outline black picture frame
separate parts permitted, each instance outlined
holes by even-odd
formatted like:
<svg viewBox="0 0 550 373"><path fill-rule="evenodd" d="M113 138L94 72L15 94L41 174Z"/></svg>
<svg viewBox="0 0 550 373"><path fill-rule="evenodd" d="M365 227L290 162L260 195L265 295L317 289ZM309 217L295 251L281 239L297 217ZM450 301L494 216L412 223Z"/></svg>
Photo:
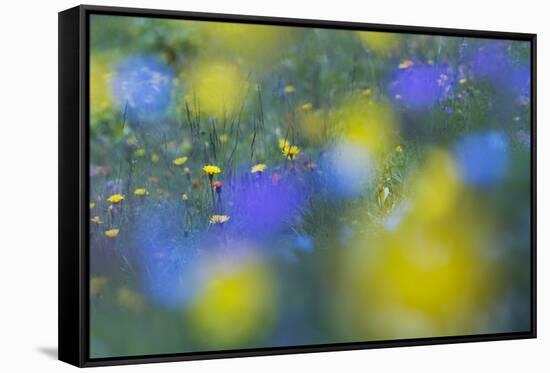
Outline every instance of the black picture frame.
<svg viewBox="0 0 550 373"><path fill-rule="evenodd" d="M81 367L239 357L393 347L536 338L537 325L536 278L537 217L536 210L536 139L536 81L536 34L374 24L349 22L250 16L174 11L81 5L59 13L59 32L58 36L59 68L58 72L59 92L59 243L58 251L59 269L59 360ZM91 14L119 15L208 21L244 23L354 30L385 31L401 33L515 40L528 41L531 45L531 257L531 326L529 331L522 332L441 337L316 345L154 355L89 359L89 291L88 287L89 271L89 181L89 132L88 128L89 98L89 18Z"/></svg>

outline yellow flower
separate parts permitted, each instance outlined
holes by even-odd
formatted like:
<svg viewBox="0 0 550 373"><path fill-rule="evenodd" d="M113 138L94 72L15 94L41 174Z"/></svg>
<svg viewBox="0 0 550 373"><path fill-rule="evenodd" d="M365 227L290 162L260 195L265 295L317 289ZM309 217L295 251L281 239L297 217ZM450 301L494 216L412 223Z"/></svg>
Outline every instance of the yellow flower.
<svg viewBox="0 0 550 373"><path fill-rule="evenodd" d="M210 223L213 224L223 224L229 220L230 218L229 216L225 215L212 215L210 219Z"/></svg>
<svg viewBox="0 0 550 373"><path fill-rule="evenodd" d="M151 160L153 163L157 163L158 162L160 158L158 154L154 153L152 154L151 155Z"/></svg>
<svg viewBox="0 0 550 373"><path fill-rule="evenodd" d="M95 216L89 220L92 220L90 221L96 224L101 224L102 222L99 216Z"/></svg>
<svg viewBox="0 0 550 373"><path fill-rule="evenodd" d="M295 89L293 85L286 85L284 89L285 92L287 93L291 93L295 92Z"/></svg>
<svg viewBox="0 0 550 373"><path fill-rule="evenodd" d="M403 148L402 145L398 145L395 147L395 151L398 153L402 153L403 152Z"/></svg>
<svg viewBox="0 0 550 373"><path fill-rule="evenodd" d="M118 304L132 311L137 312L142 310L144 306L144 301L142 296L136 292L129 289L125 287L123 287L118 290L117 295Z"/></svg>
<svg viewBox="0 0 550 373"><path fill-rule="evenodd" d="M187 194L185 193L184 192L181 196L182 201L187 201L189 198Z"/></svg>
<svg viewBox="0 0 550 373"><path fill-rule="evenodd" d="M134 154L137 157L143 157L145 154L145 150L144 148L140 148L136 150Z"/></svg>
<svg viewBox="0 0 550 373"><path fill-rule="evenodd" d="M278 302L277 291L272 273L266 265L254 258L241 258L233 263L210 260L206 263L209 275L201 288L195 295L189 305L188 318L191 330L205 345L215 347L218 343L227 346L239 346L257 335L257 330L263 328L269 329L276 320L274 310L277 310Z"/></svg>
<svg viewBox="0 0 550 373"><path fill-rule="evenodd" d="M386 55L393 51L399 46L400 38L398 35L391 33L384 32L380 32L360 31L358 34L361 40L366 47L373 51L377 54L382 55Z"/></svg>
<svg viewBox="0 0 550 373"><path fill-rule="evenodd" d="M107 277L99 276L97 277L92 277L91 276L89 286L90 284L90 297L94 297L98 295L101 290L108 284L109 280Z"/></svg>
<svg viewBox="0 0 550 373"><path fill-rule="evenodd" d="M188 158L188 157L183 156L185 157L180 157L174 160L173 163L173 164L177 166L181 166L181 165L185 164Z"/></svg>
<svg viewBox="0 0 550 373"><path fill-rule="evenodd" d="M149 194L149 192L144 188L138 188L134 190L134 195L139 196L144 196Z"/></svg>
<svg viewBox="0 0 550 373"><path fill-rule="evenodd" d="M137 138L135 136L131 136L131 137L127 139L127 143L129 146L136 145L137 143Z"/></svg>
<svg viewBox="0 0 550 373"><path fill-rule="evenodd" d="M461 85L466 83L467 81L467 79L463 78L459 80L459 82Z"/></svg>
<svg viewBox="0 0 550 373"><path fill-rule="evenodd" d="M186 173L186 175L189 174L190 174L190 169L187 167L185 167L183 171L185 175Z"/></svg>
<svg viewBox="0 0 550 373"><path fill-rule="evenodd" d="M263 172L267 167L265 164L255 164L251 169L251 173Z"/></svg>
<svg viewBox="0 0 550 373"><path fill-rule="evenodd" d="M112 238L116 237L119 233L119 229L113 228L106 231L105 230L105 235L110 238Z"/></svg>
<svg viewBox="0 0 550 373"><path fill-rule="evenodd" d="M217 117L221 119L226 115L233 115L238 109L245 98L248 91L246 88L247 82L247 77L238 65L226 62L218 62L210 60L201 60L195 64L195 67L186 73L189 78L188 82L191 94L187 95L184 99L192 110L196 107L200 107L200 111L201 115ZM195 105L192 103L200 103L200 106Z"/></svg>
<svg viewBox="0 0 550 373"><path fill-rule="evenodd" d="M289 160L293 160L300 151L300 149L298 146L294 145L290 146L291 145L287 145L283 147L282 152Z"/></svg>
<svg viewBox="0 0 550 373"><path fill-rule="evenodd" d="M203 171L210 176L221 173L221 169L219 167L212 165L206 165L203 167Z"/></svg>
<svg viewBox="0 0 550 373"><path fill-rule="evenodd" d="M107 199L107 200L113 204L116 204L124 200L124 195L120 194L115 194L111 196Z"/></svg>
<svg viewBox="0 0 550 373"><path fill-rule="evenodd" d="M220 135L219 139L220 143L224 144L225 143L227 142L229 138L227 134L223 134L221 135Z"/></svg>
<svg viewBox="0 0 550 373"><path fill-rule="evenodd" d="M94 202L90 202L89 207L91 209L93 209L95 207L95 203Z"/></svg>
<svg viewBox="0 0 550 373"><path fill-rule="evenodd" d="M289 141L285 139L280 139L278 143L279 148L282 149L289 145L290 145Z"/></svg>
<svg viewBox="0 0 550 373"><path fill-rule="evenodd" d="M312 103L306 103L301 106L301 109L305 111L310 110L311 110L313 106Z"/></svg>

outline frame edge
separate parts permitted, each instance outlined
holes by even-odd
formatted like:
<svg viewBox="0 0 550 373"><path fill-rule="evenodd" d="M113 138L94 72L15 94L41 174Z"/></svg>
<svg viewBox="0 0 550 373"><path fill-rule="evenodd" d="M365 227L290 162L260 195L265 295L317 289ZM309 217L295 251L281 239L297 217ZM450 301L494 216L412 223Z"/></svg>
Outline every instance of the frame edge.
<svg viewBox="0 0 550 373"><path fill-rule="evenodd" d="M81 89L80 70L81 60L80 56L81 46L80 38L81 32L81 7L75 7L58 13L58 177L58 314L58 359L71 365L84 366L84 353L81 341L82 335L82 294L81 290L82 280L81 265L82 265L80 228L82 216L81 211L80 171L79 156L81 151L80 142L81 130L80 111Z"/></svg>
<svg viewBox="0 0 550 373"><path fill-rule="evenodd" d="M278 17L191 12L171 10L144 9L87 5L81 5L59 13L59 360L80 367L87 367L243 357L325 352L364 349L422 346L468 342L480 342L537 338L536 309L536 102L536 34L454 29L444 28L305 19L282 18ZM462 36L517 39L531 42L532 48L532 164L532 304L532 330L513 334L447 337L394 341L389 344L385 341L347 345L289 346L287 348L215 351L202 353L144 356L125 356L116 358L92 359L87 355L87 319L83 315L85 305L87 266L85 225L87 216L85 178L87 170L85 151L87 138L86 127L86 75L89 61L85 60L87 45L85 21L86 14L100 14L104 12L117 13L121 15L141 15L152 14L158 17L202 20L204 18L211 21L285 25L290 26L356 29L372 28L378 31L394 31L398 29L405 33L440 34L452 36L458 33ZM64 34L61 29L74 31L70 35Z"/></svg>

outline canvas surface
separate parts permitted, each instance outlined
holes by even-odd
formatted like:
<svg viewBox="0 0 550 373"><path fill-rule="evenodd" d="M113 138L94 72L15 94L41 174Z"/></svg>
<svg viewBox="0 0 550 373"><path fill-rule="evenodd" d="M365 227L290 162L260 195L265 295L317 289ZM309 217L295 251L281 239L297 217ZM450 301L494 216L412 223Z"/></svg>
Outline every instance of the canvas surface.
<svg viewBox="0 0 550 373"><path fill-rule="evenodd" d="M528 331L530 327L531 197L530 43L518 41L255 25L99 15L90 16L90 358L191 352Z"/></svg>

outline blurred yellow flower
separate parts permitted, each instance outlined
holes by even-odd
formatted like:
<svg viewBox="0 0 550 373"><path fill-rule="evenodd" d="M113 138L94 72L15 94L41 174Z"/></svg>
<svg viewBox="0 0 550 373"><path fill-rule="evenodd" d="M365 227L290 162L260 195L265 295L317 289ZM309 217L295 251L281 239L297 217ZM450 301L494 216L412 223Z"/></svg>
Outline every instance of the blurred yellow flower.
<svg viewBox="0 0 550 373"><path fill-rule="evenodd" d="M189 198L187 194L185 193L184 192L181 196L181 200L183 201L187 201Z"/></svg>
<svg viewBox="0 0 550 373"><path fill-rule="evenodd" d="M263 172L267 167L265 164L255 164L251 169L251 173Z"/></svg>
<svg viewBox="0 0 550 373"><path fill-rule="evenodd" d="M487 240L491 237L490 224L478 215L480 208L465 204L454 209L449 214L427 222L414 211L421 207L405 212L397 226L374 237L358 237L346 255L341 273L343 277L341 294L345 297L334 300L338 304L346 304L345 308L338 308L348 320L349 327L378 339L413 338L428 335L447 335L470 334L478 327L479 318L484 316L495 303L501 282L498 263L488 257L486 250L491 245Z"/></svg>
<svg viewBox="0 0 550 373"><path fill-rule="evenodd" d="M196 63L194 69L188 72L191 89L189 94L186 98L188 105L192 110L200 108L200 112L209 116L213 116L221 119L225 116L232 116L239 108L247 93L247 81L246 77L236 65L221 61L216 62L208 61L204 61Z"/></svg>
<svg viewBox="0 0 550 373"><path fill-rule="evenodd" d="M149 192L144 188L138 188L134 190L134 195L139 196L144 196L149 194Z"/></svg>
<svg viewBox="0 0 550 373"><path fill-rule="evenodd" d="M91 209L93 209L95 207L95 203L94 202L90 202L89 207Z"/></svg>
<svg viewBox="0 0 550 373"><path fill-rule="evenodd" d="M221 169L218 167L214 165L205 165L203 168L203 170L207 175L212 176L212 175L221 173Z"/></svg>
<svg viewBox="0 0 550 373"><path fill-rule="evenodd" d="M229 216L225 215L212 215L210 219L210 223L213 224L223 224L229 220L230 218Z"/></svg>
<svg viewBox="0 0 550 373"><path fill-rule="evenodd" d="M160 159L159 155L156 153L152 153L151 156L151 160L153 163L157 163Z"/></svg>
<svg viewBox="0 0 550 373"><path fill-rule="evenodd" d="M395 49L399 44L400 38L397 34L388 32L382 32L360 31L358 33L359 37L365 46L370 49L377 53L382 55L387 54Z"/></svg>
<svg viewBox="0 0 550 373"><path fill-rule="evenodd" d="M113 228L106 231L105 230L105 235L110 238L114 238L114 237L118 236L119 232L119 229Z"/></svg>
<svg viewBox="0 0 550 373"><path fill-rule="evenodd" d="M388 103L381 101L373 101L361 96L351 96L345 100L342 104L332 115L332 120L335 126L334 131L341 133L345 136L346 140L364 148L374 155L381 155L396 137L397 123L397 119L391 107Z"/></svg>
<svg viewBox="0 0 550 373"><path fill-rule="evenodd" d="M123 287L118 290L117 295L117 300L120 305L132 311L137 312L142 310L144 306L144 301L142 296L136 292L129 289L125 287Z"/></svg>
<svg viewBox="0 0 550 373"><path fill-rule="evenodd" d="M101 276L94 276L90 278L89 287L90 293L90 297L94 297L98 295L101 290L108 284L109 280L107 277Z"/></svg>
<svg viewBox="0 0 550 373"><path fill-rule="evenodd" d="M99 216L95 216L89 220L92 220L90 221L96 224L101 224L102 222Z"/></svg>
<svg viewBox="0 0 550 373"><path fill-rule="evenodd" d="M112 195L107 199L110 203L115 204L116 204L124 200L124 195L120 194L115 194L113 195Z"/></svg>
<svg viewBox="0 0 550 373"><path fill-rule="evenodd" d="M282 148L282 152L285 157L290 160L292 160L300 153L300 149L298 146L294 145L290 146L291 145L287 145Z"/></svg>
<svg viewBox="0 0 550 373"><path fill-rule="evenodd" d="M458 198L461 188L461 182L458 169L452 157L445 150L435 149L430 152L424 165L412 178L411 183L411 198L414 205L413 211L416 219L423 221L437 221L448 215L453 213L458 204Z"/></svg>
<svg viewBox="0 0 550 373"><path fill-rule="evenodd" d="M110 109L113 103L113 100L110 88L112 73L112 68L111 64L112 58L100 56L94 54L90 56L90 111L93 116L102 111Z"/></svg>
<svg viewBox="0 0 550 373"><path fill-rule="evenodd" d="M395 151L398 153L402 153L403 152L403 148L402 145L398 145L395 147Z"/></svg>
<svg viewBox="0 0 550 373"><path fill-rule="evenodd" d="M144 148L138 148L134 153L135 156L138 157L142 157L144 156L146 152Z"/></svg>
<svg viewBox="0 0 550 373"><path fill-rule="evenodd" d="M219 140L221 144L223 144L227 142L228 140L228 135L226 134L222 134L221 136L220 134Z"/></svg>
<svg viewBox="0 0 550 373"><path fill-rule="evenodd" d="M274 27L266 25L240 24L234 23L216 23L212 22L202 25L198 22L199 28L197 29L203 33L197 37L201 38L202 45L199 52L211 58L214 56L221 56L235 60L247 67L247 71L252 69L260 73L264 72L277 65L280 60L279 56L288 48L291 41L293 32L285 27Z"/></svg>
<svg viewBox="0 0 550 373"><path fill-rule="evenodd" d="M259 260L248 258L232 264L226 262L218 263L205 263L209 276L202 291L197 294L190 307L188 315L191 327L195 330L193 334L201 344L217 347L222 346L240 346L252 340L271 328L275 320L277 294L272 275L268 267Z"/></svg>
<svg viewBox="0 0 550 373"><path fill-rule="evenodd" d="M189 158L185 156L177 158L173 162L173 164L177 166L181 166L185 164L188 159Z"/></svg>
<svg viewBox="0 0 550 373"><path fill-rule="evenodd" d="M293 85L287 85L284 87L284 91L287 93L291 93L295 92L295 89Z"/></svg>
<svg viewBox="0 0 550 373"><path fill-rule="evenodd" d="M301 109L305 111L311 110L313 107L312 103L306 103L301 106Z"/></svg>
<svg viewBox="0 0 550 373"><path fill-rule="evenodd" d="M126 142L128 146L136 145L137 143L137 139L136 137L132 135L132 136L128 138Z"/></svg>

